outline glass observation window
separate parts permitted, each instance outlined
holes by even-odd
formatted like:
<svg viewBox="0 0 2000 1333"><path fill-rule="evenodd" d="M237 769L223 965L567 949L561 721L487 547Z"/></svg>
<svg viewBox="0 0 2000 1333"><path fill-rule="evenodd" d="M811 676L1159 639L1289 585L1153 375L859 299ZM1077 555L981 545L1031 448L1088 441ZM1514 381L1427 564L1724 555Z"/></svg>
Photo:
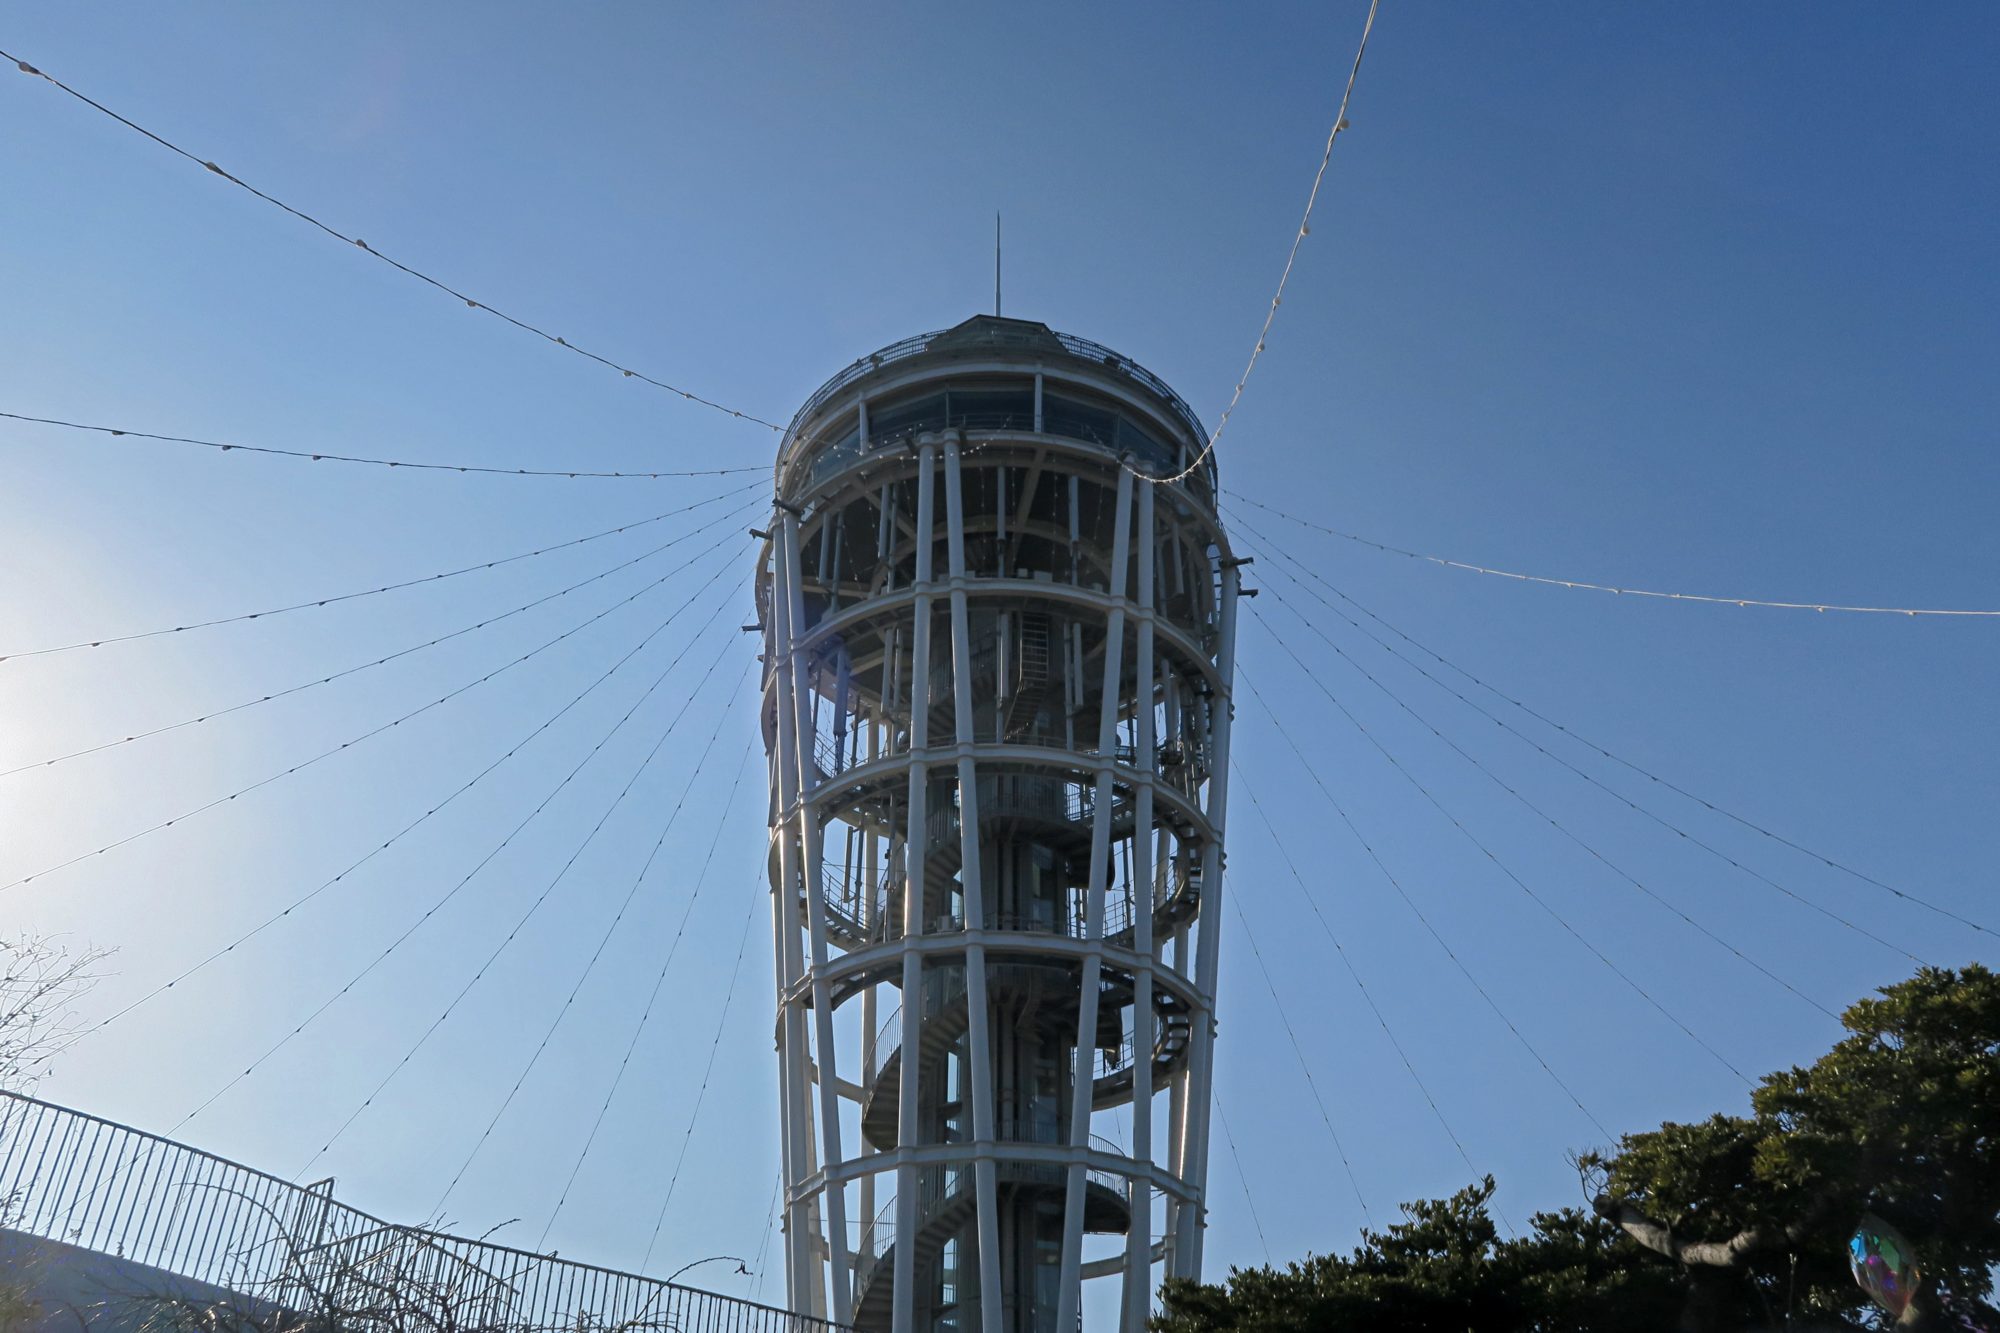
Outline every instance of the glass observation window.
<svg viewBox="0 0 2000 1333"><path fill-rule="evenodd" d="M1034 394L1030 385L1017 388L955 389L948 393L947 419L949 426L970 430L1032 430L1034 417Z"/></svg>
<svg viewBox="0 0 2000 1333"><path fill-rule="evenodd" d="M1121 451L1129 451L1136 457L1141 468L1156 475L1162 475L1177 470L1174 450L1158 441L1122 416L1118 419L1115 445Z"/></svg>
<svg viewBox="0 0 2000 1333"><path fill-rule="evenodd" d="M912 401L888 407L878 412L872 410L869 431L871 444L877 444L929 430L943 429L946 422L947 394L937 393Z"/></svg>
<svg viewBox="0 0 2000 1333"><path fill-rule="evenodd" d="M1073 399L1045 393L1043 420L1045 433L1083 440L1109 447L1115 442L1118 418L1113 412L1093 407Z"/></svg>
<svg viewBox="0 0 2000 1333"><path fill-rule="evenodd" d="M903 399L869 404L868 438L863 446L858 415L837 422L813 448L809 474L815 484L859 461L864 453L904 444L920 433L953 428L970 431L1033 431L1035 424L1035 393L1032 380L981 379ZM1160 476L1180 470L1180 446L1157 437L1155 429L1112 404L1045 390L1042 401L1042 433L1086 442L1133 458L1141 471ZM1213 487L1213 459L1208 459L1194 480L1200 490Z"/></svg>

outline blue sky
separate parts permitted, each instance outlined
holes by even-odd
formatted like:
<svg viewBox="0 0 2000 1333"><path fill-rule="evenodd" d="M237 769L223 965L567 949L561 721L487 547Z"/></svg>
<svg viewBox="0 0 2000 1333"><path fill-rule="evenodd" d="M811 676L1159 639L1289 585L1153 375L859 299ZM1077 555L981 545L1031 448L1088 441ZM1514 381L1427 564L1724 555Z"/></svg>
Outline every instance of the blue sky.
<svg viewBox="0 0 2000 1333"><path fill-rule="evenodd" d="M1449 5L1388 2L1271 346L1218 452L1226 487L1335 527L1469 561L1600 582L1758 597L1940 606L2000 606L1995 130L1989 94L2000 29L1988 7ZM402 6L11 7L5 48L345 231L551 330L717 400L781 421L826 376L870 348L986 308L993 209L1007 215L1006 310L1108 343L1161 373L1212 421L1237 378L1283 260L1365 10L1348 4L1172 7ZM117 950L85 1016L110 1015L358 858L531 732L725 565L675 626L470 793L285 923L76 1046L46 1093L155 1130L175 1124L375 957L561 781L713 611L714 627L536 821L363 983L181 1131L195 1142L290 1175L323 1143L480 966L636 771L630 794L479 984L312 1172L385 1216L429 1211L555 1016L684 790L653 874L445 1211L461 1226L531 1243L546 1222L682 917L684 943L549 1245L617 1267L639 1263L685 1131L747 913L752 933L714 1072L651 1267L762 1244L776 1165L768 930L758 877L761 759L725 815L730 778L754 738L744 689L747 541L702 554L731 520L659 557L449 643L294 697L0 783L0 878L18 879L284 769L520 657L692 556L692 569L478 688L290 779L5 894L0 920ZM592 470L752 466L770 459L769 433L688 405L520 334L311 231L31 79L0 77L1 410L289 448ZM1499 874L1303 678L1272 629L1419 780L1553 909L1730 1063L1753 1076L1823 1050L1834 1023L1619 879L1453 753L1292 617L1298 606L1417 713L1663 899L1833 1010L1912 965L1633 814L1442 693L1295 591L1267 555L1239 658L1380 856L1506 1013L1614 1132L1741 1106L1743 1086ZM1247 511L1250 524L1415 639L1613 751L1823 853L1995 927L1994 623L1689 606L1516 584L1391 558ZM656 515L753 480L563 481L380 471L0 426L2 652L291 603L453 568ZM1256 703L1243 702L1236 759L1440 1108L1512 1217L1578 1200L1564 1153L1601 1140L1494 1017L1334 818ZM1 768L180 720L379 657L555 592L730 510L735 500L528 562L272 620L0 664ZM1238 798L1229 874L1375 1220L1469 1176L1311 916L1251 806ZM1214 1160L1212 1266L1263 1259L1244 1184L1277 1256L1347 1246L1363 1218L1242 933L1231 923L1221 1001L1221 1082L1243 1161ZM1747 832L1492 705L1551 748L1800 896L1940 964L1993 957L1992 942ZM639 765L710 663L719 663L651 766Z"/></svg>

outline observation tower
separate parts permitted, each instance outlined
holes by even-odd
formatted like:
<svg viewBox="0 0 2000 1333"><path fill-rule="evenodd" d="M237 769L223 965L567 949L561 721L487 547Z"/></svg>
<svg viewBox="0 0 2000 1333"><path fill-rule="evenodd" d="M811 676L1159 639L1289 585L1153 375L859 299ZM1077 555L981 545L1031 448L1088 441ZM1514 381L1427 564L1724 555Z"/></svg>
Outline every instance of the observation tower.
<svg viewBox="0 0 2000 1333"><path fill-rule="evenodd" d="M797 412L776 461L776 506L757 581L765 649L761 719L767 748L786 1258L790 1306L874 1333L1050 1333L1077 1328L1085 1282L1116 1278L1120 1327L1140 1331L1160 1280L1201 1271L1238 568L1216 513L1216 475L1199 419L1162 380L1112 350L1034 322L985 316L888 346L837 374Z"/></svg>

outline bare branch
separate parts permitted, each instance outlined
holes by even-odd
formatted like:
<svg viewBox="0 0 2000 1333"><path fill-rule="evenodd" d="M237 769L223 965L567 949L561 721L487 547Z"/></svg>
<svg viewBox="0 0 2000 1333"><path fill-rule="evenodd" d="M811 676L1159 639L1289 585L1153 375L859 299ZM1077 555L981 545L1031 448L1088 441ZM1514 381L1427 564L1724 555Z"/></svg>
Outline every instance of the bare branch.
<svg viewBox="0 0 2000 1333"><path fill-rule="evenodd" d="M1798 1245L1808 1232L1818 1208L1809 1209L1807 1215L1783 1228L1752 1226L1723 1241L1686 1241L1675 1236L1668 1225L1656 1221L1632 1205L1600 1192L1592 1200L1592 1210L1597 1216L1618 1226L1635 1242L1656 1253L1682 1264L1732 1269L1742 1268L1754 1253Z"/></svg>
<svg viewBox="0 0 2000 1333"><path fill-rule="evenodd" d="M98 979L94 968L109 954L96 948L72 953L51 937L24 936L13 939L0 938L0 1088L24 1090L39 1078L50 1062L80 1034L73 1013L74 1001Z"/></svg>

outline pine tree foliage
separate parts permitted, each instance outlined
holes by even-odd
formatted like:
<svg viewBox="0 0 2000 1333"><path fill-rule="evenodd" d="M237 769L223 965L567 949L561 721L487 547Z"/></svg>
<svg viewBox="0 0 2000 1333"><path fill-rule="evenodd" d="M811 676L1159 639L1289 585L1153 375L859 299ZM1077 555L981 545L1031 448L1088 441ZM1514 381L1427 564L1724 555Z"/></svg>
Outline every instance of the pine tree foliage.
<svg viewBox="0 0 2000 1333"><path fill-rule="evenodd" d="M1848 1008L1842 1020L1846 1035L1814 1063L1770 1074L1753 1091L1748 1115L1725 1115L1624 1136L1617 1148L1577 1157L1590 1207L1537 1215L1521 1238L1500 1239L1489 1212L1491 1177L1448 1198L1405 1204L1402 1222L1363 1236L1349 1256L1313 1256L1284 1267L1237 1270L1222 1284L1168 1283L1158 1333L1341 1333L1567 1333L1615 1329L1638 1333L1722 1333L1758 1329L1954 1329L2000 1324L1985 1304L2000 1257L2000 976L1975 963L1959 970L1929 968ZM1847 1241L1864 1213L1885 1218L1915 1245L1924 1275L1918 1301L1896 1322L1871 1306L1848 1269Z"/></svg>

